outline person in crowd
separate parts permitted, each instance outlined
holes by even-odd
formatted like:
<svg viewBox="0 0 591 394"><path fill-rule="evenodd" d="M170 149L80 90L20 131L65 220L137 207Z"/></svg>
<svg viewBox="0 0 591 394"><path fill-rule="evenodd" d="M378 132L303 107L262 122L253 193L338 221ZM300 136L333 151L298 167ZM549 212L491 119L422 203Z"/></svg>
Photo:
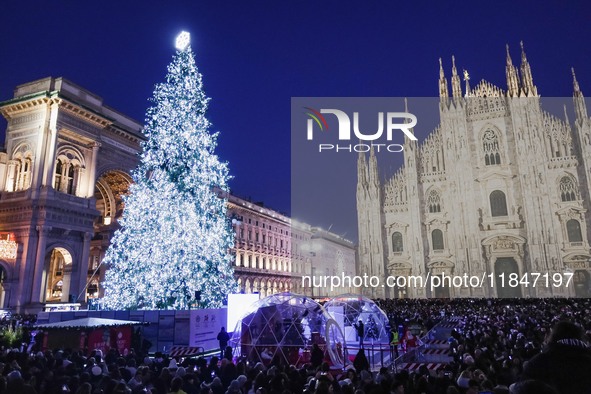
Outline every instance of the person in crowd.
<svg viewBox="0 0 591 394"><path fill-rule="evenodd" d="M125 393L140 394L196 393L231 394L298 394L303 393L366 394L465 394L469 393L520 394L537 394L590 393L591 359L588 334L591 330L591 299L541 299L374 300L387 315L407 328L411 326L440 330L439 323L448 324L453 319L453 331L446 331L451 361L433 371L430 363L398 364L392 369L385 359L382 370L370 370L366 349L360 349L352 364L347 358L345 370L319 359L309 364L303 363L304 357L292 360L279 345L265 345L273 356L267 365L261 362L258 353L240 356L234 361L231 356L220 360L217 353L211 358L178 358L174 360L161 353L151 356L133 351L123 355L113 349L101 352L90 349L49 349L6 346L0 349L0 393L63 394ZM26 328L34 318L23 316L21 320L14 315L8 320L0 320L0 325L21 325ZM379 363L380 357L372 357L373 363Z"/></svg>
<svg viewBox="0 0 591 394"><path fill-rule="evenodd" d="M315 368L319 367L322 363L324 359L324 353L317 344L313 344L312 351L311 350L310 360L313 368Z"/></svg>
<svg viewBox="0 0 591 394"><path fill-rule="evenodd" d="M560 321L552 328L547 341L547 345L542 353L535 356L525 364L522 378L539 380L556 388L560 394L573 393L591 393L591 349L585 337L585 333L581 327L569 321Z"/></svg>
<svg viewBox="0 0 591 394"><path fill-rule="evenodd" d="M359 373L364 370L367 371L370 369L370 365L365 353L364 349L359 349L359 350L354 359L353 364L353 365L358 374Z"/></svg>
<svg viewBox="0 0 591 394"><path fill-rule="evenodd" d="M356 330L359 342L359 349L363 348L364 342L365 330L365 326L362 320L360 318L358 322L359 323L353 324Z"/></svg>
<svg viewBox="0 0 591 394"><path fill-rule="evenodd" d="M219 343L220 351L220 357L224 359L224 353L228 344L228 342L230 339L229 334L226 332L225 327L221 327L220 331L217 336L217 339Z"/></svg>

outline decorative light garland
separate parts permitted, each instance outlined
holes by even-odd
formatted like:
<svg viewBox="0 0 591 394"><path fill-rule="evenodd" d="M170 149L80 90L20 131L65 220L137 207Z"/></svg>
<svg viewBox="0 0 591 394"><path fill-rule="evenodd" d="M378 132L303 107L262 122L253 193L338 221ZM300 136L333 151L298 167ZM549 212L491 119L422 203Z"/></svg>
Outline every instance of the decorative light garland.
<svg viewBox="0 0 591 394"><path fill-rule="evenodd" d="M16 259L18 246L18 242L10 240L10 235L9 233L6 240L0 240L0 258L10 260Z"/></svg>

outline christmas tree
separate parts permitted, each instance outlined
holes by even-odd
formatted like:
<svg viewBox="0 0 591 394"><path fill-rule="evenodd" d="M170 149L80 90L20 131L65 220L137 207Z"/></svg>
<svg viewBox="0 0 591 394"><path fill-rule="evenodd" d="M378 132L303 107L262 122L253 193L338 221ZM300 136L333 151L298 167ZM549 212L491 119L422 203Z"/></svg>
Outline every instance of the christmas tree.
<svg viewBox="0 0 591 394"><path fill-rule="evenodd" d="M227 183L229 178L227 163L220 162L215 153L217 133L209 133L210 124L206 115L209 100L204 93L202 83L188 39L188 33L182 33L177 40L177 51L168 69L166 82L156 86L152 100L154 105L147 110L145 132L147 139L143 146L140 165L132 174L134 181L125 200L125 213L120 221L121 227L115 234L103 260L108 269L105 276L103 305L109 309L189 309L193 303L206 308L221 307L226 295L236 290L231 261L230 249L233 245L233 235L226 213L226 201L223 197L228 191Z"/></svg>

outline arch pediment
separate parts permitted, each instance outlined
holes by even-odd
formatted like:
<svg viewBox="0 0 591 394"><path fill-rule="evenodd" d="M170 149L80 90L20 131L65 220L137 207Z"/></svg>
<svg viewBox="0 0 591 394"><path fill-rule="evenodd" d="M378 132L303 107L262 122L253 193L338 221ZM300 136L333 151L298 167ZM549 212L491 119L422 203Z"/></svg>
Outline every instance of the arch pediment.
<svg viewBox="0 0 591 394"><path fill-rule="evenodd" d="M513 175L508 171L504 171L497 168L494 169L490 169L492 170L486 172L481 176L477 178L476 177L476 181L481 182L487 181L495 179L504 179L516 177Z"/></svg>
<svg viewBox="0 0 591 394"><path fill-rule="evenodd" d="M519 245L525 244L527 241L524 237L516 235L508 234L502 234L498 235L494 235L486 238L482 240L482 246L492 246L496 249L513 249L512 245L518 244Z"/></svg>
<svg viewBox="0 0 591 394"><path fill-rule="evenodd" d="M440 215L439 217L432 218L432 219L425 222L425 224L427 227L438 226L442 226L446 225L450 223L449 220L445 220L444 215Z"/></svg>
<svg viewBox="0 0 591 394"><path fill-rule="evenodd" d="M411 270L412 268L411 264L407 262L396 262L388 265L387 268L390 270L399 270L404 269Z"/></svg>
<svg viewBox="0 0 591 394"><path fill-rule="evenodd" d="M399 230L403 230L410 226L406 223L394 222L385 226L386 228L387 229L393 231Z"/></svg>
<svg viewBox="0 0 591 394"><path fill-rule="evenodd" d="M580 214L584 214L587 210L579 206L575 205L577 203L573 203L560 209L556 211L556 214L560 216L571 216L574 214L576 215L572 217L580 217Z"/></svg>
<svg viewBox="0 0 591 394"><path fill-rule="evenodd" d="M455 264L450 260L446 259L437 259L437 261L434 261L427 264L427 267L431 269L436 268L454 268Z"/></svg>
<svg viewBox="0 0 591 394"><path fill-rule="evenodd" d="M575 252L572 252L567 254L563 257L563 261L566 263L571 262L587 262L591 261L591 254L586 254L582 253L579 251Z"/></svg>

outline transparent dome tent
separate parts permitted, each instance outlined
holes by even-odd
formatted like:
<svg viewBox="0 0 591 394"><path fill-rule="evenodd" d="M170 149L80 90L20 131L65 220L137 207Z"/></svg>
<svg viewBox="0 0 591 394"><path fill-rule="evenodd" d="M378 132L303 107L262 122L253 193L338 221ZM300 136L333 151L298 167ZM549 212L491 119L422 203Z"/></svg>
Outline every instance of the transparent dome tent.
<svg viewBox="0 0 591 394"><path fill-rule="evenodd" d="M362 346L372 368L390 362L393 356L393 349L390 348L390 326L388 317L378 306L375 302L364 296L355 294L348 294L335 297L326 303L324 307L344 333L345 340L347 344L347 353L352 360ZM361 320L364 334L361 342L358 334L358 327L360 327Z"/></svg>
<svg viewBox="0 0 591 394"><path fill-rule="evenodd" d="M344 366L345 357L344 353L346 346L342 332L337 324L321 305L310 298L292 293L279 293L260 300L249 307L247 313L238 321L229 345L233 347L234 355L238 357L242 356L252 363L260 362L267 366L275 363L298 366L311 361L311 352L313 345L317 344L324 353L324 361L328 362L333 368L340 368Z"/></svg>

